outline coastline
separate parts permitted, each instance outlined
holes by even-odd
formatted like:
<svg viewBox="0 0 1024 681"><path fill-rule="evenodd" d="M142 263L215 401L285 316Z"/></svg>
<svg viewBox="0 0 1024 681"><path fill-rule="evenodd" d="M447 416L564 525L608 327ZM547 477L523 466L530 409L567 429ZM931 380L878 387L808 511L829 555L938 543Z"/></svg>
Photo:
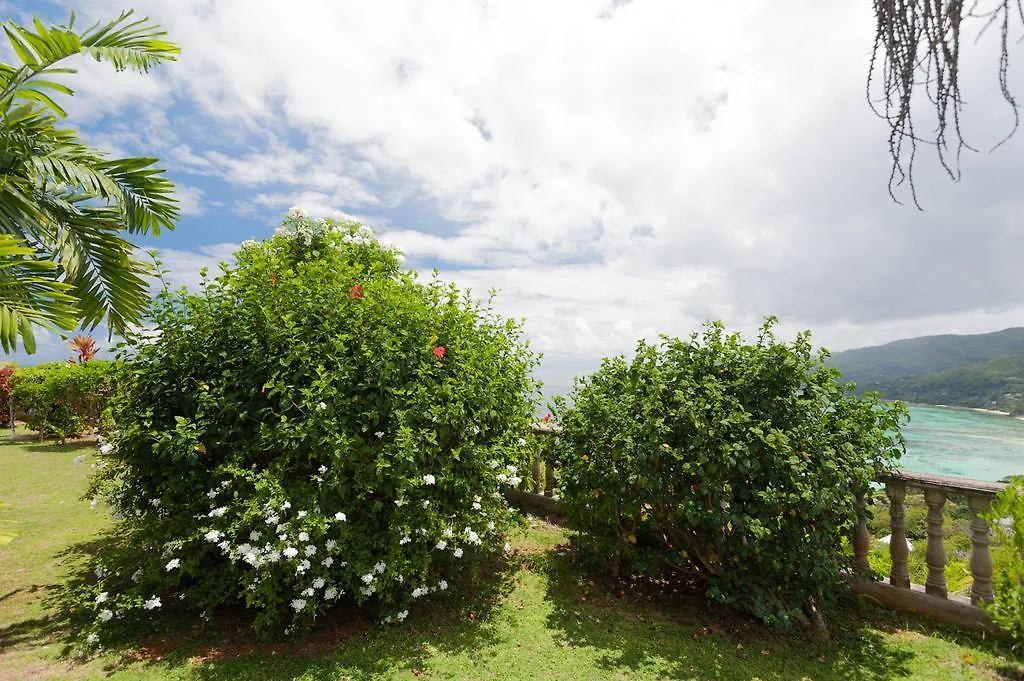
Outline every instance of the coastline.
<svg viewBox="0 0 1024 681"><path fill-rule="evenodd" d="M970 411L1008 417L1018 420L1024 421L1024 416L1014 416L1009 412L998 410L982 408L975 408L951 405L939 404L927 404L907 402L905 403L911 406L938 408L963 411Z"/></svg>

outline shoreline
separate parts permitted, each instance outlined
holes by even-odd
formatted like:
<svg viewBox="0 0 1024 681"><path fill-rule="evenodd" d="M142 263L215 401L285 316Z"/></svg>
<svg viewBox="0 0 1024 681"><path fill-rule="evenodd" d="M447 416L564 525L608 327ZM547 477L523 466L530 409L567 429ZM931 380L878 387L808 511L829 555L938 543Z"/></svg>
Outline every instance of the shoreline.
<svg viewBox="0 0 1024 681"><path fill-rule="evenodd" d="M1017 420L1024 421L1024 416L1014 416L1009 412L991 409L966 407L953 405L937 404L929 404L904 402L910 406L914 406L936 408L964 411L968 411L1008 417Z"/></svg>

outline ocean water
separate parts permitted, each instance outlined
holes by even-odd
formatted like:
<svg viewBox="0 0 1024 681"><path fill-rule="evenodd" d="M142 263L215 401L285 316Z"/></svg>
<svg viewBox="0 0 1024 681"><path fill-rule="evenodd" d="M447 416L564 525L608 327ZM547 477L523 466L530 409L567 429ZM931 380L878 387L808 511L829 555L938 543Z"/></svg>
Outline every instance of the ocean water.
<svg viewBox="0 0 1024 681"><path fill-rule="evenodd" d="M1024 475L1024 421L1006 416L953 408L910 406L910 421L902 428L906 441L906 452L899 464L901 468L919 472L967 477L981 480L996 481L1008 475Z"/></svg>

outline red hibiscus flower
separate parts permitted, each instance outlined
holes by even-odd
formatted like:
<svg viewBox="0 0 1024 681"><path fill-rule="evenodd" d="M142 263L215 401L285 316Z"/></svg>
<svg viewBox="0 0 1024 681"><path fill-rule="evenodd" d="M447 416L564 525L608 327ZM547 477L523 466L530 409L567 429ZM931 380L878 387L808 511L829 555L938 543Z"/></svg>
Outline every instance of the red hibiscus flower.
<svg viewBox="0 0 1024 681"><path fill-rule="evenodd" d="M552 417L552 416L550 412L548 412L542 419L544 423L549 423Z"/></svg>
<svg viewBox="0 0 1024 681"><path fill-rule="evenodd" d="M355 299L361 299L364 295L364 290L362 286L358 284L356 284L350 287L349 294L350 298Z"/></svg>
<svg viewBox="0 0 1024 681"><path fill-rule="evenodd" d="M446 353L446 349L442 346L438 346L433 349L434 356L438 359L442 359Z"/></svg>

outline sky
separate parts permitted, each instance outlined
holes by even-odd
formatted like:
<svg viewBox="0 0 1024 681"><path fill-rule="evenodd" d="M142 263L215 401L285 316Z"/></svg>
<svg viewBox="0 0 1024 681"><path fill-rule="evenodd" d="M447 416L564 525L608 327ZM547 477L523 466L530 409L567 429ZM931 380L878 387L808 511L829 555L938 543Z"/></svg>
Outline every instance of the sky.
<svg viewBox="0 0 1024 681"><path fill-rule="evenodd" d="M239 242L269 236L292 205L318 216L338 211L357 216L404 250L410 267L432 270L483 295L496 287L498 311L524 320L533 348L545 354L540 377L556 387L597 366L600 357L629 351L639 338L688 334L711 318L750 334L767 314L779 317L782 337L810 328L814 341L835 351L933 333L976 333L1024 325L1024 230L1021 225L1024 132L990 153L1012 126L1012 114L999 96L992 40L964 46L965 135L984 152L963 157L963 180L953 184L926 150L917 169L921 210L891 201L886 125L870 111L864 89L874 29L870 2L734 0L689 4L671 0L375 0L371 3L334 0L135 0L132 7L161 24L183 49L179 60L147 74L117 73L104 64L78 60L79 74L63 79L77 91L66 107L88 141L112 154L157 156L177 187L183 217L175 230L139 243L159 250L175 281L194 285L200 268L229 258ZM73 7L82 23L113 18L125 7L119 2L92 0L77 3L0 0L3 16L65 20ZM60 338L44 335L31 362L66 357ZM1023 92L1020 59L1011 64L1010 85Z"/></svg>

